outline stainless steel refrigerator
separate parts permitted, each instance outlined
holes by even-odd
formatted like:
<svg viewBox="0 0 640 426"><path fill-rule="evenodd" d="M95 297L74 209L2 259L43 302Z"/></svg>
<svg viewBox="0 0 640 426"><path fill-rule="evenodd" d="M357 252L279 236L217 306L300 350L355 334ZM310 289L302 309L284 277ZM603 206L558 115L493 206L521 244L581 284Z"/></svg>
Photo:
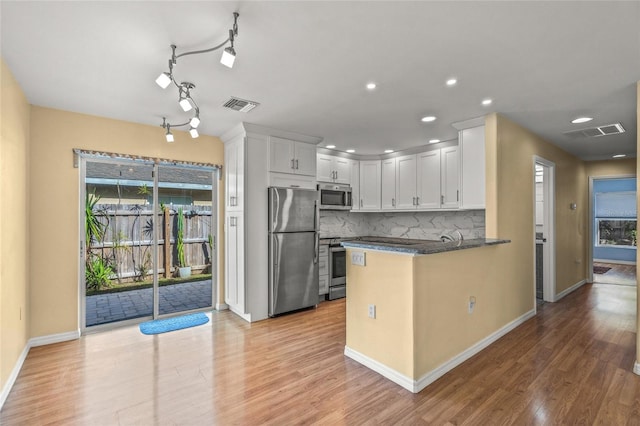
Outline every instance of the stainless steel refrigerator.
<svg viewBox="0 0 640 426"><path fill-rule="evenodd" d="M269 317L284 313L316 305L319 297L318 256L318 194L316 190L270 187L268 200L269 204L269 312Z"/></svg>

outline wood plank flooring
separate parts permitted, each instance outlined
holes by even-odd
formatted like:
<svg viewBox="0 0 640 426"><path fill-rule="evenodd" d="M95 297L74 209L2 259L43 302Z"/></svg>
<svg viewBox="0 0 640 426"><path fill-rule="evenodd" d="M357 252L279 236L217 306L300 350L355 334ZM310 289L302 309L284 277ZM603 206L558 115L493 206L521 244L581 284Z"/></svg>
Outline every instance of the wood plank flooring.
<svg viewBox="0 0 640 426"><path fill-rule="evenodd" d="M635 357L636 287L588 284L554 304L541 305L538 315L423 390L414 395L344 356L345 332L345 300L322 303L319 308L249 325L229 312L212 313L212 321L207 325L155 336L144 336L134 326L84 337L79 340L32 349L0 415L1 425L63 424L68 425L182 425L237 424L241 425L340 424L412 424L459 425L596 424L613 425L640 424L640 377L632 373Z"/></svg>
<svg viewBox="0 0 640 426"><path fill-rule="evenodd" d="M636 265L616 264L612 263L594 262L593 265L596 266L609 267L611 269L603 274L593 274L594 283L625 285L636 286Z"/></svg>

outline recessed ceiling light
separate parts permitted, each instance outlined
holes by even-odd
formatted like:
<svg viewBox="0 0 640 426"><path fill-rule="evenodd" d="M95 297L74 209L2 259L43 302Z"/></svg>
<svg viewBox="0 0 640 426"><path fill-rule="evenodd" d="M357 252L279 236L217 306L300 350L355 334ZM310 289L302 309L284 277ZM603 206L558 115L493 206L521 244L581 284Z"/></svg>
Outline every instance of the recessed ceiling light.
<svg viewBox="0 0 640 426"><path fill-rule="evenodd" d="M434 116L424 116L426 117L422 117L421 121L424 122L432 122L436 120L436 117Z"/></svg>
<svg viewBox="0 0 640 426"><path fill-rule="evenodd" d="M626 154L616 154L615 156L614 154L612 158L621 158L626 157Z"/></svg>
<svg viewBox="0 0 640 426"><path fill-rule="evenodd" d="M334 145L326 145L326 148L331 149L333 149L337 147Z"/></svg>
<svg viewBox="0 0 640 426"><path fill-rule="evenodd" d="M447 80L446 83L448 86L452 86L456 84L457 83L457 79L453 78L451 78Z"/></svg>
<svg viewBox="0 0 640 426"><path fill-rule="evenodd" d="M594 119L591 117L580 117L573 119L571 122L574 124L578 124L588 122Z"/></svg>
<svg viewBox="0 0 640 426"><path fill-rule="evenodd" d="M366 87L368 90L372 90L376 88L377 87L376 83L370 82L371 83L367 83Z"/></svg>
<svg viewBox="0 0 640 426"><path fill-rule="evenodd" d="M394 151L391 149L388 149L384 150L384 153L391 153Z"/></svg>
<svg viewBox="0 0 640 426"><path fill-rule="evenodd" d="M349 153L353 153L356 151L353 149L347 149L346 152Z"/></svg>
<svg viewBox="0 0 640 426"><path fill-rule="evenodd" d="M492 103L492 99L487 98L487 99L482 100L482 105L487 106L491 104Z"/></svg>
<svg viewBox="0 0 640 426"><path fill-rule="evenodd" d="M428 141L430 142L428 143L432 144L441 142L441 140L439 139L432 139Z"/></svg>

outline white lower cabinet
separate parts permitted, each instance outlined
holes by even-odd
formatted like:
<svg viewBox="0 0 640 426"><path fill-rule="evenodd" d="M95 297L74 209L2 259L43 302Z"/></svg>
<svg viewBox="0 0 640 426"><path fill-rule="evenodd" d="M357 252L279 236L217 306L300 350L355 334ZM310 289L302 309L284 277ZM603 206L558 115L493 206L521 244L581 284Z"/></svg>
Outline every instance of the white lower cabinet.
<svg viewBox="0 0 640 426"><path fill-rule="evenodd" d="M243 212L227 212L225 219L225 302L233 311L245 313L245 290L244 285L245 281L244 242L244 217Z"/></svg>

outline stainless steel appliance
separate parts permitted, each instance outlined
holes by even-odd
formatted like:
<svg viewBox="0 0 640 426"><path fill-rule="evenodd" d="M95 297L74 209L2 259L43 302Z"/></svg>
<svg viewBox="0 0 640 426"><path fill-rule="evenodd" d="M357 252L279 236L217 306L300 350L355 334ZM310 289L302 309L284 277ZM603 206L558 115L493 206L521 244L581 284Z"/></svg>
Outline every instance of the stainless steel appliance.
<svg viewBox="0 0 640 426"><path fill-rule="evenodd" d="M320 202L320 208L326 210L351 210L352 206L352 189L350 185L342 184L331 184L328 183L324 184L319 184L318 187Z"/></svg>
<svg viewBox="0 0 640 426"><path fill-rule="evenodd" d="M318 301L319 286L318 275L318 193L314 190L289 188L270 187L268 200L269 204L269 257L270 261L269 282L269 317L284 313L316 305Z"/></svg>
<svg viewBox="0 0 640 426"><path fill-rule="evenodd" d="M339 242L338 245L332 244L329 247L329 292L327 298L330 300L341 298L346 296L346 253L345 248L339 245Z"/></svg>

